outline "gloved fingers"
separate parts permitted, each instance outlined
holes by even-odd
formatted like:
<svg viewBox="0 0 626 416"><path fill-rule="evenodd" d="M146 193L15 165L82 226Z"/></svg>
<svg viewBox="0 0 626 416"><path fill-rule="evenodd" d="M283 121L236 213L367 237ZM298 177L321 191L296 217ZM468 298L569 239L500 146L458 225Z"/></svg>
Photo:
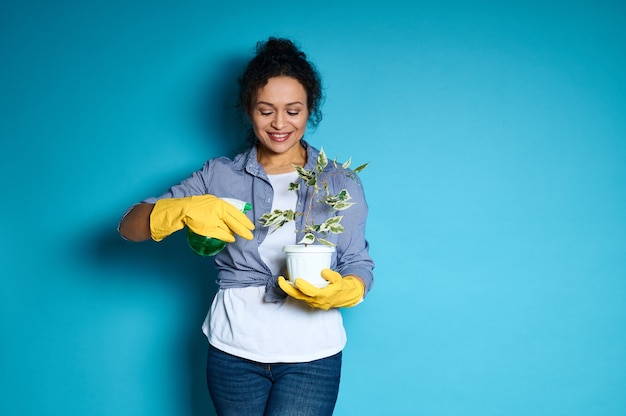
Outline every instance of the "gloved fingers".
<svg viewBox="0 0 626 416"><path fill-rule="evenodd" d="M251 220L246 216L246 214L240 211L235 209L234 211L230 210L229 213L233 216L236 221L244 227L249 230L254 230L255 226Z"/></svg>
<svg viewBox="0 0 626 416"><path fill-rule="evenodd" d="M250 230L254 230L254 225L243 213L239 211L235 211L233 215L231 215L231 212L226 213L222 219L227 227L235 233L247 240L253 240L253 235Z"/></svg>
<svg viewBox="0 0 626 416"><path fill-rule="evenodd" d="M228 243L231 243L235 241L235 238L231 230L226 227L222 228L215 226L210 227L194 222L196 221L188 220L187 225L190 230L199 235L215 238Z"/></svg>
<svg viewBox="0 0 626 416"><path fill-rule="evenodd" d="M313 285L307 281L301 278L296 278L294 285L304 294L309 297L317 297L322 289L319 288Z"/></svg>
<svg viewBox="0 0 626 416"><path fill-rule="evenodd" d="M341 281L342 277L339 273L328 268L326 268L322 270L321 275L322 277L332 283L337 283Z"/></svg>
<svg viewBox="0 0 626 416"><path fill-rule="evenodd" d="M234 234L237 234L250 241L254 237L250 231L254 229L254 225L250 219L242 212L234 206L227 202L212 195L207 194L200 196L192 196L191 199L197 202L192 212L191 208L188 208L186 222L189 227L191 222L197 221L195 225L191 224L190 228L197 228L198 234L220 239L226 242L235 242Z"/></svg>
<svg viewBox="0 0 626 416"><path fill-rule="evenodd" d="M352 292L354 293L354 297L353 302L346 306L353 306L361 302L363 299L365 288L363 281L356 277L351 275L347 275L349 276L344 277L344 283L346 283L346 287L352 288Z"/></svg>
<svg viewBox="0 0 626 416"><path fill-rule="evenodd" d="M301 300L307 300L308 296L304 295L301 291L286 281L283 276L279 276L278 280L278 284L281 289L288 295L296 299Z"/></svg>
<svg viewBox="0 0 626 416"><path fill-rule="evenodd" d="M247 229L252 230L255 228L252 222L246 215L246 214L241 211L231 204L222 200L219 200L221 204L222 211L223 217L231 217L235 221Z"/></svg>

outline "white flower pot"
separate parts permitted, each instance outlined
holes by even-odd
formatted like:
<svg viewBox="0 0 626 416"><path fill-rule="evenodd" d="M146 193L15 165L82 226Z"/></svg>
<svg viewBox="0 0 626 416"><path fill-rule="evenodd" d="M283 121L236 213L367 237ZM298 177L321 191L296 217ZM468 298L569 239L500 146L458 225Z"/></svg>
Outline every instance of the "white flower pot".
<svg viewBox="0 0 626 416"><path fill-rule="evenodd" d="M321 275L321 271L325 268L330 268L332 255L335 251L335 247L320 245L285 245L282 250L286 253L286 258L287 272L289 281L293 283L296 278L301 278L307 281L313 285L320 288L327 286L328 282Z"/></svg>

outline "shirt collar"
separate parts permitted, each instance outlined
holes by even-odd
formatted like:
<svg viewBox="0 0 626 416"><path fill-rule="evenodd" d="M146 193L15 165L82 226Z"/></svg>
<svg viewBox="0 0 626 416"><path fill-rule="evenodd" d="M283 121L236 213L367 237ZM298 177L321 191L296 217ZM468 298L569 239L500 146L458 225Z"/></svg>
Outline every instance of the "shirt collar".
<svg viewBox="0 0 626 416"><path fill-rule="evenodd" d="M266 176L262 166L258 163L257 156L257 150L256 146L252 146L250 149L234 159L233 164L236 169L242 170L244 169L251 174L257 176ZM307 156L307 161L304 168L308 170L316 168L317 163L317 159L319 151L309 144L305 140L301 140L301 145L305 148Z"/></svg>

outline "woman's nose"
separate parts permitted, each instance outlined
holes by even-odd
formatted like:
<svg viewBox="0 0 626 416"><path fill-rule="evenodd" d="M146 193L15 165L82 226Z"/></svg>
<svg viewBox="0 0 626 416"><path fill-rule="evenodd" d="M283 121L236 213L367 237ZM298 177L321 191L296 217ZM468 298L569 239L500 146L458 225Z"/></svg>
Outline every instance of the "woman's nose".
<svg viewBox="0 0 626 416"><path fill-rule="evenodd" d="M280 112L276 112L275 115L274 119L272 121L272 127L278 130L279 130L284 127L285 127L285 121L284 117Z"/></svg>

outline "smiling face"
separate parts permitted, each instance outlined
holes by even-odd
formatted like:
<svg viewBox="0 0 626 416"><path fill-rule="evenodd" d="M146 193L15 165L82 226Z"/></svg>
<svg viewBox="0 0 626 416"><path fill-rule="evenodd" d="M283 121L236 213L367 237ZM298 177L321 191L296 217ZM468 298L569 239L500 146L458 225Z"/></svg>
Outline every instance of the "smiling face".
<svg viewBox="0 0 626 416"><path fill-rule="evenodd" d="M259 144L258 152L268 157L277 156L288 158L301 158L302 149L299 144L305 132L309 116L309 110L307 106L307 94L302 84L294 78L281 76L270 78L265 86L261 87L258 91L255 102L250 114L251 123Z"/></svg>

